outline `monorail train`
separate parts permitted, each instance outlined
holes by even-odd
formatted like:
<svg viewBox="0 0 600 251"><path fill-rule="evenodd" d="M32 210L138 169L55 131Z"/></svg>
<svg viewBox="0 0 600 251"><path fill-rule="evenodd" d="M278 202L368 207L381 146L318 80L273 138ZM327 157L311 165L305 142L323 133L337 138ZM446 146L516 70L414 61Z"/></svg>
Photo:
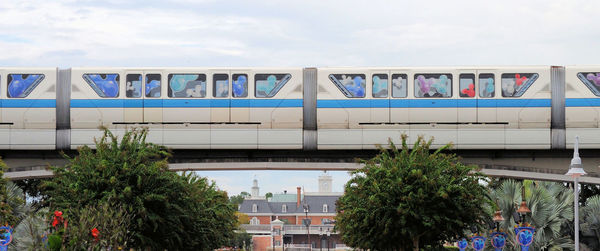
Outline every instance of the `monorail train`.
<svg viewBox="0 0 600 251"><path fill-rule="evenodd" d="M0 149L74 149L83 145L93 145L94 138L101 135L100 126L108 127L119 136L129 127L149 126L149 141L177 149L373 149L378 144L386 144L388 139L399 142L401 134L407 134L412 141L419 135L435 137L434 148L452 141L456 149L562 149L572 147L574 135L581 136L581 148L600 148L600 66L479 66L475 67L309 68L0 68Z"/></svg>

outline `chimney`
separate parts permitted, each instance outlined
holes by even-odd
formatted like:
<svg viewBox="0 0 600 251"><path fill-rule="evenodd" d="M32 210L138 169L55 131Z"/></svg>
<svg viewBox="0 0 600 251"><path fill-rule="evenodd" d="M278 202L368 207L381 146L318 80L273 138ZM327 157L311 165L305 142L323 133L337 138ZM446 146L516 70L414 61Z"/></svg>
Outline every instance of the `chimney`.
<svg viewBox="0 0 600 251"><path fill-rule="evenodd" d="M297 187L297 208L301 207L300 206L301 200L301 187Z"/></svg>

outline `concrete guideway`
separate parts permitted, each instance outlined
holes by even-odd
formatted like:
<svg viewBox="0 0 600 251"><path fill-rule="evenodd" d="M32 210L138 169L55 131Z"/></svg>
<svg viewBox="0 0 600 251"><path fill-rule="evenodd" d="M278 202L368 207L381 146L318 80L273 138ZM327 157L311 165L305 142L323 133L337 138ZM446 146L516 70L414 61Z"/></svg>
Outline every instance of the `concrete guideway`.
<svg viewBox="0 0 600 251"><path fill-rule="evenodd" d="M359 168L362 164L349 162L344 163L334 162L206 162L202 163L170 163L168 168L172 171L229 171L252 170L276 170L299 171L350 171ZM481 168L482 173L492 177L500 177L518 179L525 179L561 182L573 182L571 177L561 174L534 172L510 170L486 168ZM33 179L46 178L52 177L52 172L48 170L31 170L27 171L5 172L5 177L11 180ZM579 178L581 183L596 184L600 184L600 178L584 176Z"/></svg>

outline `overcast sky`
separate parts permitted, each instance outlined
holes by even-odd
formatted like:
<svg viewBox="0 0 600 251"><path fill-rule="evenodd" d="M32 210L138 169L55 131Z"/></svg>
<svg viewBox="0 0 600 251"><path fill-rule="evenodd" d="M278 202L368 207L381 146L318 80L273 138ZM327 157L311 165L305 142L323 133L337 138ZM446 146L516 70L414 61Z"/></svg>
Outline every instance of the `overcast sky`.
<svg viewBox="0 0 600 251"><path fill-rule="evenodd" d="M246 1L179 0L169 1L143 0L106 0L102 1L80 0L0 0L0 66L171 66L387 66L478 65L547 65L600 64L600 1L592 0L480 1L364 1L286 0ZM221 187L235 194L249 190L254 173L264 188L260 192L289 190L305 182L307 190L316 189L317 172L248 172L226 173L211 172L206 174L215 179ZM334 190L341 191L348 174L338 172L334 178Z"/></svg>

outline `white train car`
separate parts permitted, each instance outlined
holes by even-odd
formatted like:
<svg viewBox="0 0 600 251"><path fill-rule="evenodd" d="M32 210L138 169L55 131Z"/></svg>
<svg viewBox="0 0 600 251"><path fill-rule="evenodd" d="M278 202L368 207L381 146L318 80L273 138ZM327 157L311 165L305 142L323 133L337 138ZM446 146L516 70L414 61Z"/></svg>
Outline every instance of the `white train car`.
<svg viewBox="0 0 600 251"><path fill-rule="evenodd" d="M97 127L104 126L121 135L127 127L138 126L146 126L150 129L148 137L149 141L177 149L270 149L274 148L293 149L302 149L302 68L71 68L71 98L70 102L71 122L71 148L93 144L93 138L102 135Z"/></svg>
<svg viewBox="0 0 600 251"><path fill-rule="evenodd" d="M317 149L372 149L377 144L386 144L389 138L398 143L401 134L407 134L410 141L414 141L418 135L435 138L434 148L451 141L459 149L483 148L488 149L546 149L551 147L551 69L548 65L537 67L436 67L404 68L318 68L317 81Z"/></svg>
<svg viewBox="0 0 600 251"><path fill-rule="evenodd" d="M566 144L568 148L572 148L574 144L574 139L577 134L580 138L580 148L600 148L600 66L565 66L565 80L566 84L565 97L565 114L566 136Z"/></svg>
<svg viewBox="0 0 600 251"><path fill-rule="evenodd" d="M13 149L18 150L22 149L26 150L31 149L55 149L56 136L55 132L56 126L56 94L57 68L18 68L0 68L0 149Z"/></svg>

